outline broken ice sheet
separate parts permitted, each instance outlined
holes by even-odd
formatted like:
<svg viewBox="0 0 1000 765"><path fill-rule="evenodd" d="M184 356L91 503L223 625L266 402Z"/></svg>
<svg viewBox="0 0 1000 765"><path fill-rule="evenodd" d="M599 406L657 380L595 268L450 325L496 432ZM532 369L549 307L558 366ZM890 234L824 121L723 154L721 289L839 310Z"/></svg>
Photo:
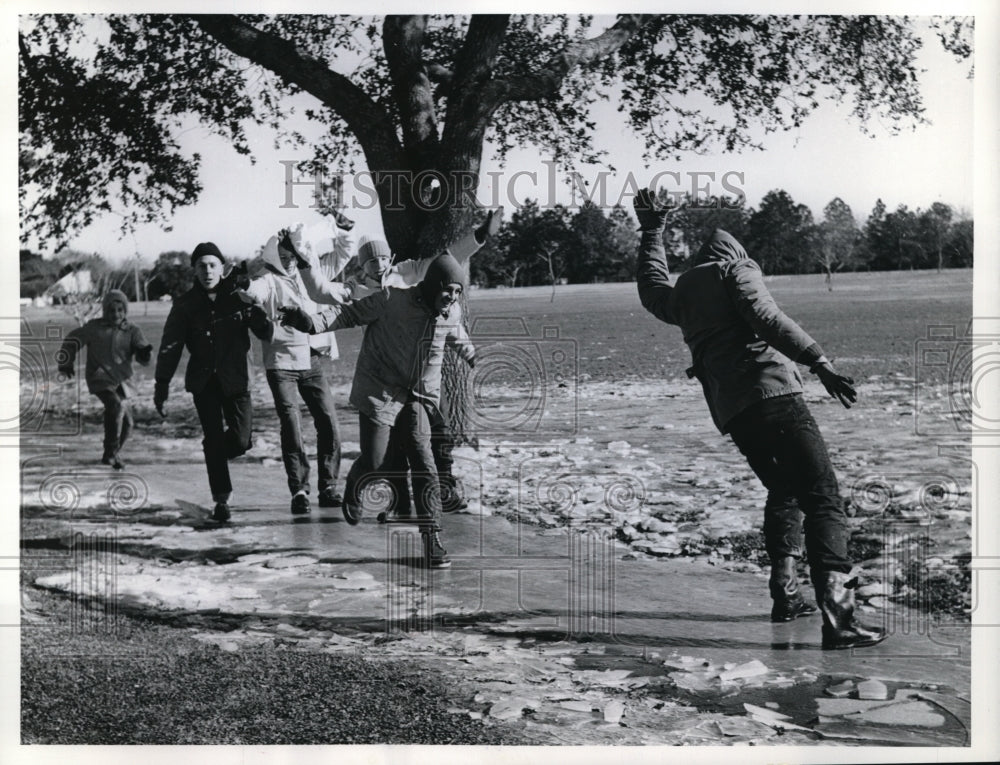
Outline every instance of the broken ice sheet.
<svg viewBox="0 0 1000 765"><path fill-rule="evenodd" d="M616 724L619 723L625 712L625 704L619 700L614 700L605 705L603 711L603 715L605 722Z"/></svg>
<svg viewBox="0 0 1000 765"><path fill-rule="evenodd" d="M754 737L771 735L773 732L770 727L751 719L743 717L724 717L715 721L723 735L734 737L739 736Z"/></svg>

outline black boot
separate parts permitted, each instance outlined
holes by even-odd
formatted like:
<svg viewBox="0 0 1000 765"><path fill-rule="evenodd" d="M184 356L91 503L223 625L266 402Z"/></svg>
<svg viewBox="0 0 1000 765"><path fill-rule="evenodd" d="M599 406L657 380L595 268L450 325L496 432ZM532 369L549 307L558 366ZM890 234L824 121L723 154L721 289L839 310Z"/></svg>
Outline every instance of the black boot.
<svg viewBox="0 0 1000 765"><path fill-rule="evenodd" d="M797 559L791 556L782 556L772 560L769 588L773 604L770 618L772 622L786 622L791 621L798 617L812 614L816 612L816 607L803 598L796 571Z"/></svg>
<svg viewBox="0 0 1000 765"><path fill-rule="evenodd" d="M841 572L829 571L822 572L816 586L817 602L821 610L823 622L822 631L822 646L824 650L860 647L875 645L888 637L884 629L865 627L854 619L855 598L854 591L857 585L857 579Z"/></svg>

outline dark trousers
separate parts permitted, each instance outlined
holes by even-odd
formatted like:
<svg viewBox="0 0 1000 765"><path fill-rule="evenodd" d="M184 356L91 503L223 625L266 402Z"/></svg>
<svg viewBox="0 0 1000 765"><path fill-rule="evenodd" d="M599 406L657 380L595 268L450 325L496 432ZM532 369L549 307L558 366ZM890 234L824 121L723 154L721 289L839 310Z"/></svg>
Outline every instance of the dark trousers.
<svg viewBox="0 0 1000 765"><path fill-rule="evenodd" d="M421 403L411 399L402 409L391 426L378 423L362 413L359 418L360 455L349 470L345 486L345 502L364 506L366 492L373 492L379 499L389 499L390 510L408 494L406 483L408 465L413 486L414 499L418 520L437 529L442 504L437 471L431 446L430 415ZM381 494L388 486L393 495L388 498Z"/></svg>
<svg viewBox="0 0 1000 765"><path fill-rule="evenodd" d="M323 357L313 355L311 370L267 370L266 377L272 392L280 426L281 450L289 488L293 495L303 489L308 494L310 468L303 439L297 391L311 414L315 427L317 440L318 490L334 489L339 476L341 449L335 406L331 395Z"/></svg>
<svg viewBox="0 0 1000 765"><path fill-rule="evenodd" d="M113 390L103 390L95 394L100 400L104 407L103 423L104 427L104 456L109 457L116 455L123 446L133 430L134 420L122 385Z"/></svg>
<svg viewBox="0 0 1000 765"><path fill-rule="evenodd" d="M813 581L827 571L850 572L851 563L847 556L847 525L837 481L823 438L801 395L793 394L764 400L743 411L728 423L730 436L768 491L764 512L764 532L767 551L773 562L782 556L800 557L804 515L805 548Z"/></svg>
<svg viewBox="0 0 1000 765"><path fill-rule="evenodd" d="M212 375L202 390L193 394L194 402L201 424L204 436L202 442L211 493L215 502L228 502L232 489L227 460L243 455L251 446L252 424L252 409L249 391L227 396L223 392L217 377Z"/></svg>

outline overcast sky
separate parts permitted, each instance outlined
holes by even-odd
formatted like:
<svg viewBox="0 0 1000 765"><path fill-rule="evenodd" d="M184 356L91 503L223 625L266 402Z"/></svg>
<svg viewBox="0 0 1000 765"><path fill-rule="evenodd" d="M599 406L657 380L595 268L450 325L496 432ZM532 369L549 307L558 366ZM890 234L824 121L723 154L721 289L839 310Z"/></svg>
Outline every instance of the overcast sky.
<svg viewBox="0 0 1000 765"><path fill-rule="evenodd" d="M968 213L972 210L973 82L968 78L969 62L958 62L929 36L919 59L927 123L893 136L885 126L873 123L874 136L865 136L845 108L825 101L799 130L765 137L765 150L729 155L686 155L678 162L649 164L641 158L642 141L623 126L613 104L600 106L597 145L606 148L617 172L605 177L606 203L630 203L628 172L640 183L660 172L663 186L681 191L696 186L719 193L740 190L754 207L769 190L783 188L798 202L808 205L818 219L829 200L841 196L863 222L878 197L892 210L902 203L916 209L940 200ZM169 231L150 225L122 238L114 215L98 221L71 242L73 249L98 252L117 261L138 253L147 264L164 250L191 250L199 241L214 240L227 255L250 256L276 229L298 220L312 222L319 219L310 209L309 188L295 187L291 200L299 209L283 207L287 202L285 160L305 159L307 154L273 150L269 133L257 129L257 165L197 127L182 136L184 148L202 153L204 189L199 202L176 213ZM524 150L513 153L502 167L489 160L487 150L480 196L484 202L499 201L509 209L529 197L568 204L574 201L564 174L542 164L536 152ZM381 220L368 195L362 191L348 197L354 204L346 213L358 223L352 235L381 234ZM580 167L583 176L592 183L604 168ZM367 186L364 177L347 178L348 188Z"/></svg>

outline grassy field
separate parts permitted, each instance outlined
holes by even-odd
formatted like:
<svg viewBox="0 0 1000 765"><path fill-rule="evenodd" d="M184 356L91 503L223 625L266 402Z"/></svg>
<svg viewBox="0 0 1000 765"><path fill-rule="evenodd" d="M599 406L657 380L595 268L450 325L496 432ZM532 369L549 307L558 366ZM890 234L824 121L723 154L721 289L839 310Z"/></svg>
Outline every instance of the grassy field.
<svg viewBox="0 0 1000 765"><path fill-rule="evenodd" d="M784 311L810 333L845 372L862 381L872 375L913 375L916 341L926 338L929 325L953 325L961 335L972 316L972 270L953 270L940 273L932 271L840 274L835 277L833 292L828 291L821 275L783 276L768 278L769 287ZM470 293L469 304L473 333L522 343L545 337L571 341L579 358L578 370L581 380L657 379L682 376L690 361L679 331L654 319L640 305L634 283L598 285L570 285L557 287L554 302L550 287L480 290ZM23 312L23 328L36 337L46 337L53 326L65 332L73 327L73 320L58 308L28 309ZM157 348L169 303L132 304L130 314ZM338 382L350 381L361 338L361 329L337 332L342 361L334 367ZM255 346L255 362L260 363L260 348ZM139 375L151 375L151 369L139 370Z"/></svg>

